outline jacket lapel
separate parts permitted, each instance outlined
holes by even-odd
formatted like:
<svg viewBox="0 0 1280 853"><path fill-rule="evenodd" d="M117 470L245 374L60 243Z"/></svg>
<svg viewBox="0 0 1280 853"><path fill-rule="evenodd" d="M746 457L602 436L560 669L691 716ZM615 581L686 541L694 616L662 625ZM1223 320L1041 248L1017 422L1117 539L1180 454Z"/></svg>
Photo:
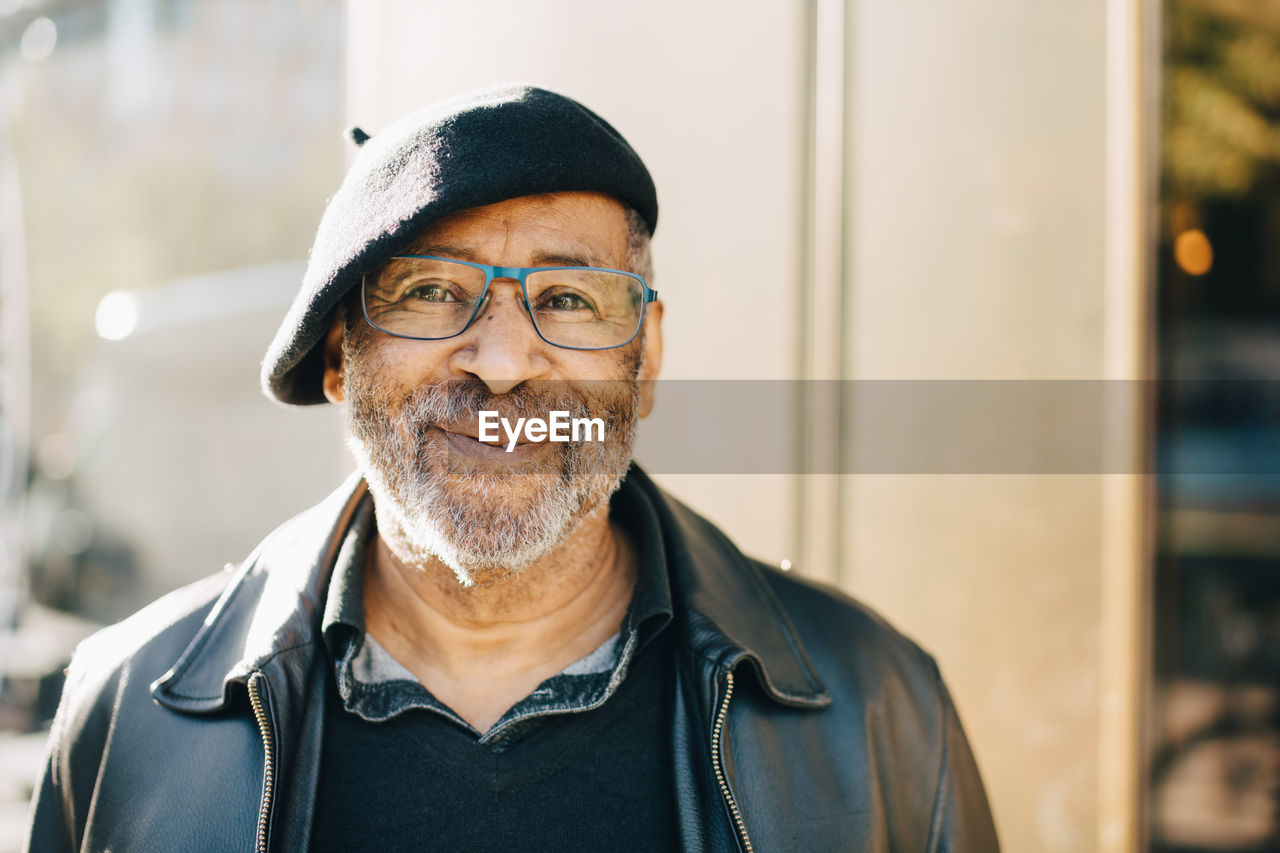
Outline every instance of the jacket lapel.
<svg viewBox="0 0 1280 853"><path fill-rule="evenodd" d="M673 626L681 632L672 714L673 771L682 846L685 853L739 849L738 835L714 770L713 729L729 673L746 660L765 697L789 707L817 709L832 701L812 666L790 620L766 582L760 567L743 555L716 527L660 490L637 466L632 467L627 480L645 491L660 519L677 619ZM724 781L732 789L734 781L732 753L726 728L721 737Z"/></svg>
<svg viewBox="0 0 1280 853"><path fill-rule="evenodd" d="M243 686L251 674L292 651L308 650L303 657L312 657L329 576L347 526L366 490L363 480L355 474L323 502L289 522L263 541L242 565L202 627L172 668L153 684L152 694L163 705L177 711L206 714L227 709L235 685ZM285 693L297 695L307 680L308 666L271 666L273 695L286 702Z"/></svg>
<svg viewBox="0 0 1280 853"><path fill-rule="evenodd" d="M662 491L635 465L627 476L649 494L662 525L677 613L683 614L684 634L681 644L695 656L710 661L719 672L731 670L747 659L764 690L775 701L792 707L819 708L830 703L830 697L817 675L786 612L768 586L759 565L745 557L719 529Z"/></svg>
<svg viewBox="0 0 1280 853"><path fill-rule="evenodd" d="M329 577L346 529L366 490L363 480L355 475L323 502L275 531L246 561L186 650L166 675L152 684L152 696L162 705L178 712L204 714L225 710L255 672L265 677L273 742L274 788L268 829L269 849L308 850L322 745L327 655L316 650L321 646L319 628Z"/></svg>

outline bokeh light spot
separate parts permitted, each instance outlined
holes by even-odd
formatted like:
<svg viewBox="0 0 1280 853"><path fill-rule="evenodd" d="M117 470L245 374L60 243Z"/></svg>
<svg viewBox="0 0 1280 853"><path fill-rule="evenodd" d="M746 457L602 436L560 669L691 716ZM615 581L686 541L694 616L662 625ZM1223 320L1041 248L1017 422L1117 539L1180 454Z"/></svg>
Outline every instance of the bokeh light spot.
<svg viewBox="0 0 1280 853"><path fill-rule="evenodd" d="M1175 240L1173 249L1175 260L1180 268L1189 275L1200 276L1208 272L1212 266L1213 260L1212 246L1204 232L1198 229L1188 229L1179 234Z"/></svg>
<svg viewBox="0 0 1280 853"><path fill-rule="evenodd" d="M53 21L47 17L40 17L35 19L24 29L20 43L20 51L22 58L33 63L46 59L54 50L57 40L57 28Z"/></svg>
<svg viewBox="0 0 1280 853"><path fill-rule="evenodd" d="M95 327L100 337L109 340L122 340L135 330L138 320L138 307L136 298L127 292L116 291L106 295L99 303L95 315Z"/></svg>

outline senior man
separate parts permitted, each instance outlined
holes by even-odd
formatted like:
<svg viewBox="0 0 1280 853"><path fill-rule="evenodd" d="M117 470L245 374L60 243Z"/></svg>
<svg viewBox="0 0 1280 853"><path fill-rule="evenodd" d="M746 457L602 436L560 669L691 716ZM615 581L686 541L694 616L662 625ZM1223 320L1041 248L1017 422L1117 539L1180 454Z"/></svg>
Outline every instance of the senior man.
<svg viewBox="0 0 1280 853"><path fill-rule="evenodd" d="M653 289L649 245L658 211L653 182L638 156L612 126L574 100L541 89L510 85L463 96L410 115L374 136L352 132L363 148L323 217L300 294L263 362L265 391L283 404L340 403L358 473L329 499L274 531L240 566L175 593L83 643L71 665L34 811L33 850L393 850L996 851L995 833L981 783L955 711L931 658L856 602L745 558L718 529L665 494L629 458L637 421L651 410L662 351L662 305ZM549 442L557 423L586 429Z"/></svg>

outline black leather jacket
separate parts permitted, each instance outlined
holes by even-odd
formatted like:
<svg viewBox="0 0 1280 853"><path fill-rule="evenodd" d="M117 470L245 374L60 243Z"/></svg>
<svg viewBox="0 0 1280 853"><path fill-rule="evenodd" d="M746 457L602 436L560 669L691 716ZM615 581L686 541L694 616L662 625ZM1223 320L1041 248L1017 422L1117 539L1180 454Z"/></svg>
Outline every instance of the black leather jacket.
<svg viewBox="0 0 1280 853"><path fill-rule="evenodd" d="M710 523L665 495L635 467L628 477L648 492L659 514L668 556L679 648L673 721L679 832L687 851L997 851L996 838L983 787L950 698L931 658L859 603L746 558ZM279 528L240 566L168 595L129 619L86 640L72 662L51 737L48 763L35 802L30 850L299 851L308 849L320 755L324 686L333 671L318 631L328 576L350 516L366 490L355 478L327 500ZM625 850L643 841L620 840Z"/></svg>

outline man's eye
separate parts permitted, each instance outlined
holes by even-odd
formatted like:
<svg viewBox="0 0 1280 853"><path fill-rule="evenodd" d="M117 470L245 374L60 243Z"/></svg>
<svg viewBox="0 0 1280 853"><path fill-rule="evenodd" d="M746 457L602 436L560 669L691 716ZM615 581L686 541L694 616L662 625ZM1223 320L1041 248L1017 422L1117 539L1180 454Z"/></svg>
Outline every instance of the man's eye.
<svg viewBox="0 0 1280 853"><path fill-rule="evenodd" d="M547 310L572 312L577 311L592 311L594 306L579 294L571 292L560 292L546 296L543 301L542 307Z"/></svg>
<svg viewBox="0 0 1280 853"><path fill-rule="evenodd" d="M435 303L460 301L446 282L423 282L406 287L402 300L412 300Z"/></svg>

